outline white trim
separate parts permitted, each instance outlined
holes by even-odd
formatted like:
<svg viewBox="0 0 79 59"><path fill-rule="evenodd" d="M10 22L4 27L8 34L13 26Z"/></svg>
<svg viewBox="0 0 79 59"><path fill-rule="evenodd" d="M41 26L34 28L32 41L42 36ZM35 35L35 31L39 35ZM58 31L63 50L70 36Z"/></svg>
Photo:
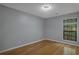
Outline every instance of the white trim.
<svg viewBox="0 0 79 59"><path fill-rule="evenodd" d="M70 43L57 40L54 40L52 39L47 38L42 40L48 40L58 42L71 45L78 46L79 48L79 45Z"/></svg>
<svg viewBox="0 0 79 59"><path fill-rule="evenodd" d="M0 51L0 53L2 53L13 49L20 48L20 47L28 45L33 44L37 42L44 40L42 39L32 42L28 43L18 46L7 49Z"/></svg>
<svg viewBox="0 0 79 59"><path fill-rule="evenodd" d="M78 46L79 48L79 45L69 43L61 41L51 39L47 38L44 38L42 39L29 43L18 46L11 48L0 51L0 53L2 53L13 49L20 48L20 47L28 45L33 44L40 41L44 40L48 40L58 42L71 45Z"/></svg>

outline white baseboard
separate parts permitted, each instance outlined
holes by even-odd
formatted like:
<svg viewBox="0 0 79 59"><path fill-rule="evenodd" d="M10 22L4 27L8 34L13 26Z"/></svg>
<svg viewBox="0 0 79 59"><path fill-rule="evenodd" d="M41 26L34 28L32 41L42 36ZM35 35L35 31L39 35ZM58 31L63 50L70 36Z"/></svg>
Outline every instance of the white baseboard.
<svg viewBox="0 0 79 59"><path fill-rule="evenodd" d="M42 38L42 39L29 43L18 46L11 48L0 51L0 53L2 53L13 49L20 48L20 47L28 45L33 44L40 41L44 40L48 40L58 42L71 45L78 46L79 48L79 45L69 43L61 41L55 40L48 38Z"/></svg>
<svg viewBox="0 0 79 59"><path fill-rule="evenodd" d="M46 38L46 40L48 40L58 42L71 45L78 46L79 48L79 45L70 43L57 40L53 40L53 39Z"/></svg>
<svg viewBox="0 0 79 59"><path fill-rule="evenodd" d="M37 42L44 40L42 39L32 42L28 43L18 46L7 49L0 51L0 53L2 53L13 49L20 48L20 47L28 45L33 44Z"/></svg>

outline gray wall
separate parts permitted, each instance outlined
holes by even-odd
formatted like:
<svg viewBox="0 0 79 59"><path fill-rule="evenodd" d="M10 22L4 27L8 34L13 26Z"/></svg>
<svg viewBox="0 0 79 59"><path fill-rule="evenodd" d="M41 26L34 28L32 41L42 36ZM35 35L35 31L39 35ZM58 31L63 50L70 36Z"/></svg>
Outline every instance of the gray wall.
<svg viewBox="0 0 79 59"><path fill-rule="evenodd" d="M43 33L44 29L43 28L43 24L44 20L38 17L31 15L30 15L26 13L22 12L12 9L5 7L0 5L0 50L3 50L14 47L27 43L36 41L43 37Z"/></svg>
<svg viewBox="0 0 79 59"><path fill-rule="evenodd" d="M66 15L55 17L50 18L47 20L46 21L45 25L46 24L45 36L53 40L59 41L62 42L66 42L67 43L79 45L79 13L73 13L71 14ZM77 18L78 22L76 23L78 23L77 28L78 33L76 34L78 34L77 37L77 42L65 40L63 40L63 20L70 19L71 18Z"/></svg>

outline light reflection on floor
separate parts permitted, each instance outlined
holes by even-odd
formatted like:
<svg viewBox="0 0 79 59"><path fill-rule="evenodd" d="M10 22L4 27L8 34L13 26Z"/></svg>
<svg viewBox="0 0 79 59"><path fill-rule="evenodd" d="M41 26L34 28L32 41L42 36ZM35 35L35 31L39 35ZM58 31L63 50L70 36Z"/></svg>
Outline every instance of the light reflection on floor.
<svg viewBox="0 0 79 59"><path fill-rule="evenodd" d="M64 47L64 55L75 55L76 53L76 49L73 49L68 47Z"/></svg>

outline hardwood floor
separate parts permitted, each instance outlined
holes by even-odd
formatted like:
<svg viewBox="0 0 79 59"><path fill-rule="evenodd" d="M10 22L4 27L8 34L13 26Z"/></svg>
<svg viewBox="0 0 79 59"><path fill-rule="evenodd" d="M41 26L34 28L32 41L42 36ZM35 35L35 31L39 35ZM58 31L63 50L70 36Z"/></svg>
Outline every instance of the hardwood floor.
<svg viewBox="0 0 79 59"><path fill-rule="evenodd" d="M79 47L71 45L64 44L56 42L55 42L48 40L44 40L30 45L25 46L15 49L2 53L0 53L0 55L78 55L79 53Z"/></svg>

